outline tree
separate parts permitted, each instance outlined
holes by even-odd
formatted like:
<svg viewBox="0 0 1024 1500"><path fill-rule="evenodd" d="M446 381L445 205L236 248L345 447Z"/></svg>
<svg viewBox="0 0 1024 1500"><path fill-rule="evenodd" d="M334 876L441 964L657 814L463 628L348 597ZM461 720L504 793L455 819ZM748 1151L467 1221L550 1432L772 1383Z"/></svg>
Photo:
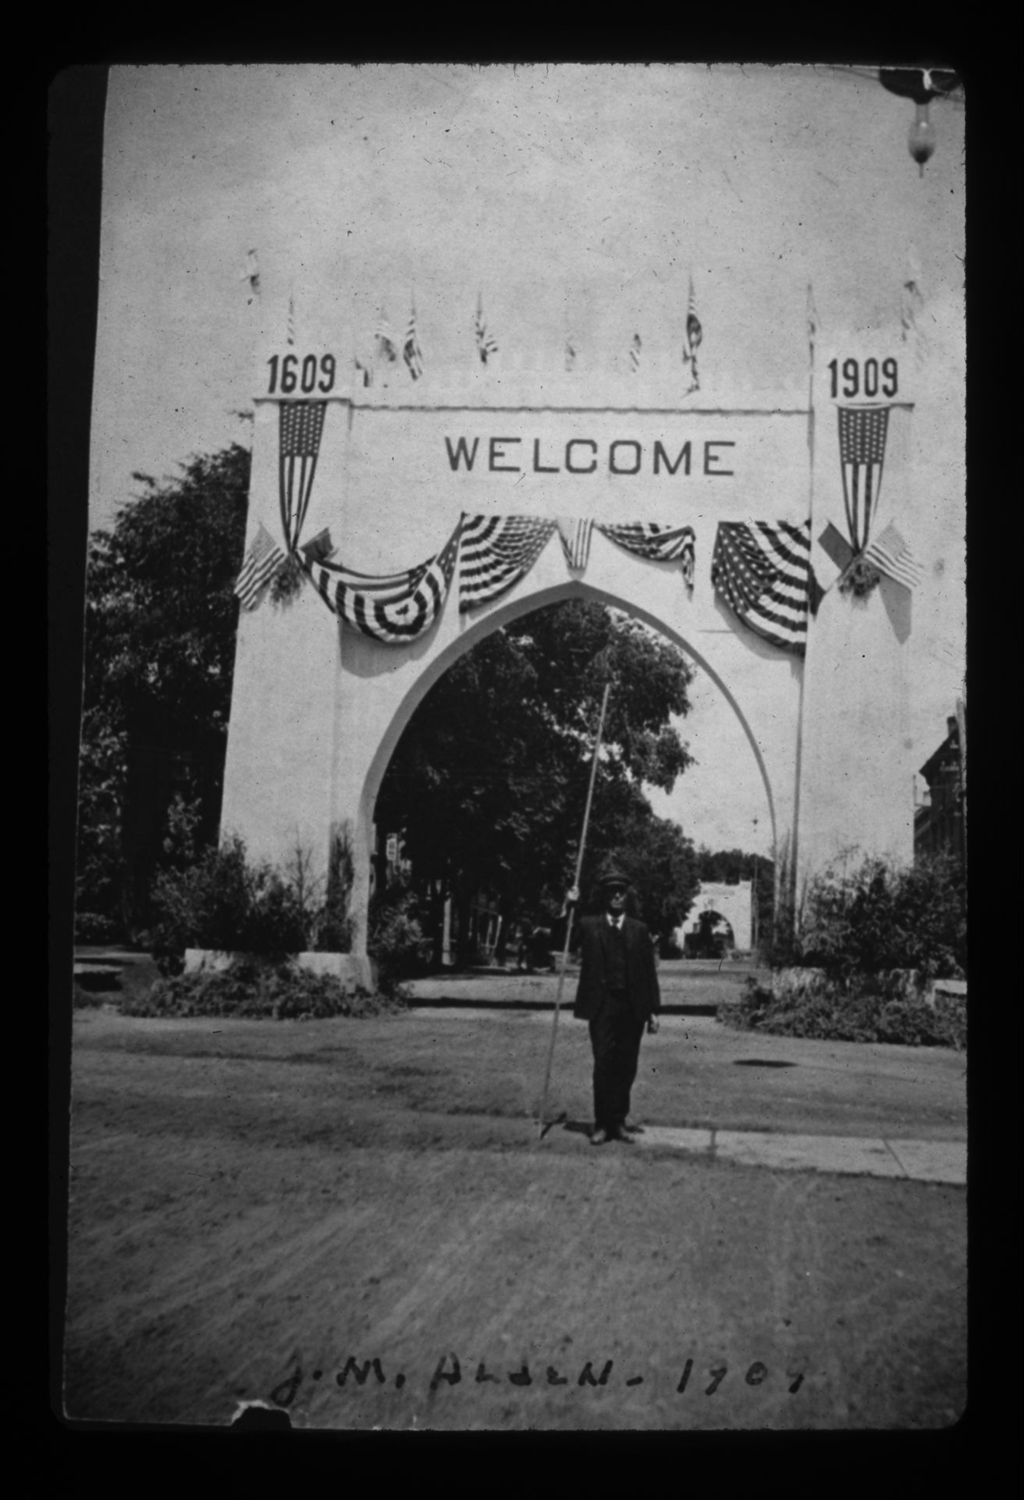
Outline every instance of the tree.
<svg viewBox="0 0 1024 1500"><path fill-rule="evenodd" d="M159 483L148 474L133 475L142 491L118 512L112 530L98 530L91 535L86 586L86 625L80 769L77 886L77 909L114 917L126 933L149 921L149 891L157 867L188 864L217 837L238 608L232 587L242 562L250 467L250 452L234 443L216 454L191 458L177 478Z"/></svg>
<svg viewBox="0 0 1024 1500"><path fill-rule="evenodd" d="M451 895L464 932L469 900L483 890L495 898L506 921L527 917L551 922L557 917L573 873L588 781L589 766L604 682L612 682L583 881L591 878L608 852L634 861L639 896L655 927L664 930L674 912L687 910L696 886L691 847L674 826L655 818L641 790L644 783L669 790L692 759L669 720L687 713L691 667L676 649L637 623L597 605L574 601L536 612L495 633L458 661L420 705L394 754L377 799L376 822L382 832L402 831L416 882L440 901Z"/></svg>

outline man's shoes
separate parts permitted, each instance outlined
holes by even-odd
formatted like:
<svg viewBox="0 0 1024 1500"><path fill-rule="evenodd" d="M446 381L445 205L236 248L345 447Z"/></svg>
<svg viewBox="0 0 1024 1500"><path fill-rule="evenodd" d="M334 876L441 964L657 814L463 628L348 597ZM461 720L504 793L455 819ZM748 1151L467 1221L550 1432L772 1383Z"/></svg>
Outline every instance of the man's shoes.
<svg viewBox="0 0 1024 1500"><path fill-rule="evenodd" d="M606 1130L597 1127L589 1137L589 1142L591 1145L598 1146L605 1144L612 1138Z"/></svg>
<svg viewBox="0 0 1024 1500"><path fill-rule="evenodd" d="M634 1137L627 1131L625 1127L620 1127L611 1133L610 1138L625 1144L632 1145L636 1144Z"/></svg>
<svg viewBox="0 0 1024 1500"><path fill-rule="evenodd" d="M644 1127L639 1125L626 1122L622 1125L621 1129L631 1136L637 1136L644 1134Z"/></svg>

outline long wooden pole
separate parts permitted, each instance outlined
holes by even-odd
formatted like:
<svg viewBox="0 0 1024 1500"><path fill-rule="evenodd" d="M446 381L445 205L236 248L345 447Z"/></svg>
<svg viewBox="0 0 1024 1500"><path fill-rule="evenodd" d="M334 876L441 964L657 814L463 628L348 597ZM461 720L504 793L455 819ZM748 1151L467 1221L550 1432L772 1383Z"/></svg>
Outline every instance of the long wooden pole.
<svg viewBox="0 0 1024 1500"><path fill-rule="evenodd" d="M571 940L574 912L574 903L569 906L566 926L565 939L557 986L554 1012L538 1121L538 1139L543 1138L545 1127L545 1116L560 1008ZM579 886L594 789L604 721L610 692L610 683L605 683L592 758L588 790L577 857L573 888L578 890Z"/></svg>

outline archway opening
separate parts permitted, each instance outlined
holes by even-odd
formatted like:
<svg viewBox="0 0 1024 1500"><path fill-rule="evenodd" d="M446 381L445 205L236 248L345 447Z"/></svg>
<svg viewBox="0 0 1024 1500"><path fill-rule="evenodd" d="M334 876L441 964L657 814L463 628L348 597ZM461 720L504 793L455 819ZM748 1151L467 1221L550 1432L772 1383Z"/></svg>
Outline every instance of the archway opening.
<svg viewBox="0 0 1024 1500"><path fill-rule="evenodd" d="M680 640L621 603L571 585L552 601L495 614L432 663L397 714L368 777L363 807L374 829L372 921L379 933L384 912L397 941L416 922L425 938L414 961L428 966L547 968L564 941L564 896L575 875L602 684L612 682L582 866L583 907L594 900L595 875L609 858L629 867L637 911L657 935L666 957L678 953L676 934L699 886L695 840L676 818L655 813L648 794L678 790L693 759L684 739L690 690L700 664ZM772 803L763 761L756 757L771 815Z"/></svg>

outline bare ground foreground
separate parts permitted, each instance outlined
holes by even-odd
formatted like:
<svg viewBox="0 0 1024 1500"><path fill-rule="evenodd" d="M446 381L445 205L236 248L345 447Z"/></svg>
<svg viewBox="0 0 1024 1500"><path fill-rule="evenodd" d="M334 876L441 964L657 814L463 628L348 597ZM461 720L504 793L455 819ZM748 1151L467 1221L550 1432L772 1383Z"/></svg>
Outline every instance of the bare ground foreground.
<svg viewBox="0 0 1024 1500"><path fill-rule="evenodd" d="M548 1115L561 1120L540 1139L534 1122L551 1028L551 1013L416 1011L372 1019L299 1022L131 1019L105 1008L74 1015L64 1401L68 1417L130 1423L227 1425L241 1402L263 1400L285 1407L295 1428L496 1429L936 1428L956 1422L966 1403L965 1190L941 1184L743 1165L656 1145L591 1147L587 1030L567 1016L559 1026ZM672 1016L644 1044L633 1115L650 1124L962 1142L965 1133L964 1058L943 1050L800 1041L730 1032L708 1017Z"/></svg>

